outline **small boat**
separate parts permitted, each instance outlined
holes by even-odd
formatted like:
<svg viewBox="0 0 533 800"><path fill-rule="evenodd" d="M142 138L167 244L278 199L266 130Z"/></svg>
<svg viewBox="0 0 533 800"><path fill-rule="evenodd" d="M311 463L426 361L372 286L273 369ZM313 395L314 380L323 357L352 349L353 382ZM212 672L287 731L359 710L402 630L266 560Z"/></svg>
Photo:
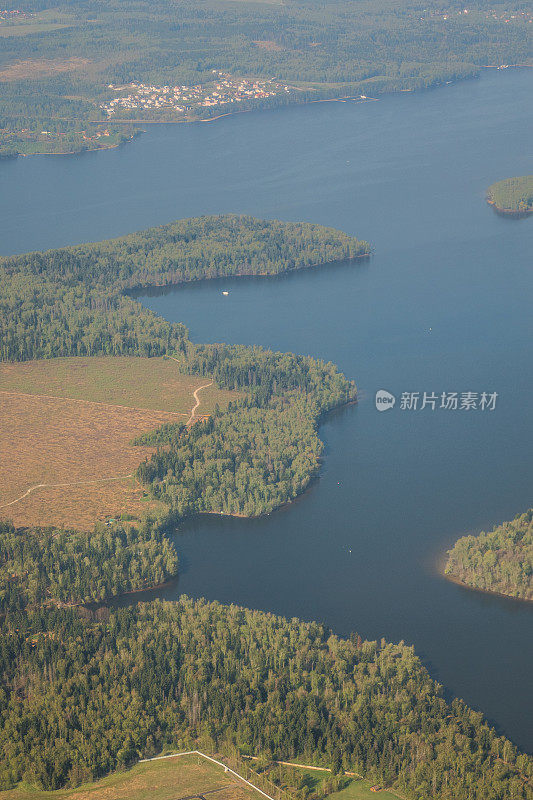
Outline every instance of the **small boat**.
<svg viewBox="0 0 533 800"><path fill-rule="evenodd" d="M229 292L228 291L224 291L221 293L225 296L228 296Z"/></svg>

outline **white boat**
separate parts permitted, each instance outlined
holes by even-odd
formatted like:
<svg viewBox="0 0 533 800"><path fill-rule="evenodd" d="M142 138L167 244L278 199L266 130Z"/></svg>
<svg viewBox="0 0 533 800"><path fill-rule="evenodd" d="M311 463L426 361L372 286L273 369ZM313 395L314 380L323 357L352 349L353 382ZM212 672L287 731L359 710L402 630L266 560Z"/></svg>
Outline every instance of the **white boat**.
<svg viewBox="0 0 533 800"><path fill-rule="evenodd" d="M226 296L230 293L228 291L224 291L221 293L225 296Z"/></svg>

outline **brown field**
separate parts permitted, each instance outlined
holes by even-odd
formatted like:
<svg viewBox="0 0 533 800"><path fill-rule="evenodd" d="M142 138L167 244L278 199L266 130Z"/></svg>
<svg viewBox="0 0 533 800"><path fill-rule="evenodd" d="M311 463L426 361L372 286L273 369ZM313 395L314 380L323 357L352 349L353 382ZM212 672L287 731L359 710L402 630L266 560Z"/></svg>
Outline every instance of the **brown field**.
<svg viewBox="0 0 533 800"><path fill-rule="evenodd" d="M0 81L5 82L30 78L39 78L65 72L84 69L91 63L90 60L79 57L71 57L63 59L25 59L6 66L0 72Z"/></svg>
<svg viewBox="0 0 533 800"><path fill-rule="evenodd" d="M169 359L109 358L73 358L0 365L0 516L12 520L16 526L51 525L91 530L95 521L126 514L137 516L156 507L132 476L140 462L153 452L152 448L131 445L134 438L167 422L188 420L195 402L193 392L207 383L209 379L179 375L176 363ZM234 394L209 386L199 392L198 416L209 413L217 402L223 407Z"/></svg>
<svg viewBox="0 0 533 800"><path fill-rule="evenodd" d="M180 758L160 760L136 765L130 771L115 773L93 784L86 785L77 789L48 792L22 788L6 791L0 791L0 800L154 800L179 800L183 798L205 797L205 800L261 800L261 795L224 773L221 768L197 757L186 756Z"/></svg>
<svg viewBox="0 0 533 800"><path fill-rule="evenodd" d="M5 27L0 26L0 37L17 37L24 36L36 33L43 33L57 30L73 26L63 23L36 23L34 24L25 24L5 26Z"/></svg>
<svg viewBox="0 0 533 800"><path fill-rule="evenodd" d="M272 40L254 40L253 43L254 44L261 49L272 52L276 51L280 51L284 49L281 45L276 42Z"/></svg>

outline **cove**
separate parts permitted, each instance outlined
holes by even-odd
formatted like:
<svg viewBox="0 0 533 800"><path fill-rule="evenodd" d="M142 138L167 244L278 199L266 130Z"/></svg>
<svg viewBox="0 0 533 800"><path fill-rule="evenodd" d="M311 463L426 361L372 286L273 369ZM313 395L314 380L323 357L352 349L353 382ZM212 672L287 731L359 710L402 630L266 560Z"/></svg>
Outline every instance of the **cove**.
<svg viewBox="0 0 533 800"><path fill-rule="evenodd" d="M169 598L185 593L326 622L338 633L411 642L449 694L461 696L524 749L533 750L532 606L463 589L442 579L438 561L459 535L495 525L532 505L533 468L530 441L533 420L532 323L531 309L533 224L496 216L483 200L487 186L503 177L529 173L532 71L505 70L436 91L393 96L369 104L321 104L227 118L208 125L162 126L118 150L68 158L24 159L0 165L3 254L104 238L185 216L232 211L333 225L372 242L376 252L370 261L336 265L274 278L215 281L142 295L142 302L167 318L188 324L193 340L255 343L332 360L360 386L359 403L329 415L319 431L327 446L321 476L308 493L286 509L256 521L202 516L175 536L183 568L179 580L160 593ZM374 394L379 388L394 392L498 392L495 412L429 411L375 411Z"/></svg>

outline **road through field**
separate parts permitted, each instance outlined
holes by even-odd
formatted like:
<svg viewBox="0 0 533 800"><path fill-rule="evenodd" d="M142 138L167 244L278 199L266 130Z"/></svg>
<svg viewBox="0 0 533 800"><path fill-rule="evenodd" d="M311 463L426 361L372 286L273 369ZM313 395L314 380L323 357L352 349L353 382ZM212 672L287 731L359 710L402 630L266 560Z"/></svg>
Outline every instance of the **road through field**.
<svg viewBox="0 0 533 800"><path fill-rule="evenodd" d="M194 422L196 416L196 412L201 403L201 402L198 396L199 391L213 385L213 381L197 388L194 392L193 395L195 399L195 404L192 409L188 420L186 424L189 426Z"/></svg>
<svg viewBox="0 0 533 800"><path fill-rule="evenodd" d="M114 475L73 481L51 482L41 482L33 484L16 498L0 505L0 509L7 509L19 503L35 492L42 489L66 489L84 486L91 486L130 479L134 477L133 471L126 474ZM194 404L188 416L186 426L191 426L197 418L197 411L202 402L199 396L200 391L213 385L212 381L196 388L193 392ZM71 398L70 403L81 404L89 408L97 406L110 409L121 409L135 411L146 411L150 413L149 409L135 409L131 407L108 404ZM48 395L37 395L0 390L1 395L42 400L57 400L62 399ZM187 416L186 412L172 412L179 415Z"/></svg>
<svg viewBox="0 0 533 800"><path fill-rule="evenodd" d="M0 509L9 507L19 502L36 490L42 488L67 488L75 486L80 486L112 481L124 480L133 477L133 473L128 475L116 476L91 480L66 483L49 484L47 483L36 484L25 491L23 495L8 503L0 505Z"/></svg>

